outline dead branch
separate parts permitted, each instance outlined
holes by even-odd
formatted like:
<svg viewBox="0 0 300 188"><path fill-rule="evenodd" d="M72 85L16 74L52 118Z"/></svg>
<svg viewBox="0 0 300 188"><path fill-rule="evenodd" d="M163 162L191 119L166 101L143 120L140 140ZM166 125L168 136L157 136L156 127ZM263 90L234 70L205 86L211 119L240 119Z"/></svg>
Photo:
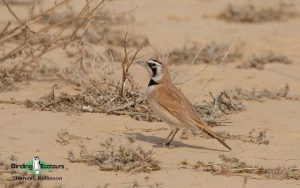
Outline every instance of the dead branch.
<svg viewBox="0 0 300 188"><path fill-rule="evenodd" d="M0 38L3 36L11 24L10 20L5 27L3 29L0 34Z"/></svg>
<svg viewBox="0 0 300 188"><path fill-rule="evenodd" d="M91 21L96 15L96 10L103 5L105 0L100 1L92 7L88 1L86 4L78 14L73 17L63 19L58 23L47 24L37 31L36 32L31 30L30 27L31 24L35 24L42 18L51 13L59 7L69 2L68 0L64 0L58 3L51 7L43 13L28 20L22 21L20 20L4 0L2 0L7 7L10 12L19 22L16 27L12 28L9 32L7 29L9 25L5 27L1 33L0 38L0 43L16 37L23 39L23 43L18 46L10 51L0 58L0 62L3 62L8 59L14 58L18 55L19 58L18 65L26 66L29 62L36 61L37 58L41 57L45 54L58 48L64 48L68 45L77 40L81 40ZM72 31L67 33L66 34L65 30ZM83 30L84 31L79 34L78 32ZM56 28L60 28L59 29L58 33Z"/></svg>
<svg viewBox="0 0 300 188"><path fill-rule="evenodd" d="M19 23L23 25L25 23L22 21L21 20L10 7L5 0L2 0L3 4L6 6L9 11Z"/></svg>
<svg viewBox="0 0 300 188"><path fill-rule="evenodd" d="M121 87L119 95L122 96L124 96L124 90L126 81L129 74L129 70L130 66L139 58L137 56L143 47L144 43L143 41L138 48L136 50L133 55L134 56L129 57L131 51L127 51L127 47L126 44L128 33L126 32L123 43L124 54L124 58L121 64L122 72L122 78Z"/></svg>

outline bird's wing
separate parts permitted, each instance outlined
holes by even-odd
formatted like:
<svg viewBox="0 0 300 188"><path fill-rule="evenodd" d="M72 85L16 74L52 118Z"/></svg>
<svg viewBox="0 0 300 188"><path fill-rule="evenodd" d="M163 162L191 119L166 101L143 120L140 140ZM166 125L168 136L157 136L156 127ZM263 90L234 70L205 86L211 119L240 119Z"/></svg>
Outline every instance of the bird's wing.
<svg viewBox="0 0 300 188"><path fill-rule="evenodd" d="M166 110L178 119L183 122L189 125L195 126L201 129L209 135L217 140L226 147L231 150L231 148L217 135L209 128L205 122L201 119L191 103L184 95L179 89L172 85L171 85L162 84L157 86L157 87L152 94L154 96L152 96L157 102L160 105Z"/></svg>
<svg viewBox="0 0 300 188"><path fill-rule="evenodd" d="M199 124L198 126L205 128L205 123L201 120L193 106L179 89L172 85L168 85L162 84L157 86L157 87L152 94L157 103L160 105L170 113L182 121L190 125L194 125L195 123Z"/></svg>

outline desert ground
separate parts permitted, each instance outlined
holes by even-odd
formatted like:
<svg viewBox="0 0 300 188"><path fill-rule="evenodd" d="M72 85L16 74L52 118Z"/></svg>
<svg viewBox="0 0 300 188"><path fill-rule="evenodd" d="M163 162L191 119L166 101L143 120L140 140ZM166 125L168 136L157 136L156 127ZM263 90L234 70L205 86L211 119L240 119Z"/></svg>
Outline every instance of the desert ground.
<svg viewBox="0 0 300 188"><path fill-rule="evenodd" d="M31 18L40 14L61 1L47 0L27 1L8 0L0 2L0 149L0 187L116 187L219 187L246 188L255 187L300 187L300 10L300 2L296 0L281 1L273 0L188 0L184 1L170 0L153 1L141 0L117 0L104 2L99 9L101 16L97 17L87 16L98 1L91 1L84 20L91 21L86 24L77 20L58 25L59 21L67 19L64 14L70 13L69 18L73 18L86 5L86 1L73 1L67 2L38 22L30 22ZM210 139L199 131L180 130L171 147L162 147L158 145L169 134L169 125L160 121L151 112L144 96L150 77L144 68L134 63L129 68L130 79L126 81L124 96L118 95L121 83L121 64L124 60L123 41L127 32L128 38L128 49L131 57L145 38L147 41L134 61L152 58L160 58L165 60L169 67L171 76L174 82L207 119L213 130L226 140L233 150L229 151L214 139ZM65 169L54 169L41 174L53 177L62 177L62 180L12 180L13 176L32 176L23 169L10 169L10 163L22 164L32 160L35 155L43 161L53 164L63 164ZM65 26L64 36L69 36L72 27L83 27L84 33L72 41L62 39L54 43L55 33ZM64 43L50 51L45 50L39 57L39 49L46 48L43 41L49 46ZM227 7L232 5L239 13L233 14ZM99 93L94 95L93 90L84 90L91 85ZM51 29L38 30L54 23ZM12 29L20 24L24 29ZM40 43L30 40L36 36ZM221 91L226 91L223 97L219 95ZM227 92L230 96L221 100ZM15 37L10 35L20 31ZM140 97L132 97L135 92ZM106 51L114 51L110 55ZM115 103L116 99L123 102Z"/></svg>

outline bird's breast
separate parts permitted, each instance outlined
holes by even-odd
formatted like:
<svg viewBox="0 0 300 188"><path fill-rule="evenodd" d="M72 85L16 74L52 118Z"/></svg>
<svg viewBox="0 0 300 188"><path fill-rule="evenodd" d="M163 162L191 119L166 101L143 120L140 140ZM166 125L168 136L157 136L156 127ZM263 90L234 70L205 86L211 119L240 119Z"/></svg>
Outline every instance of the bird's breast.
<svg viewBox="0 0 300 188"><path fill-rule="evenodd" d="M155 86L150 86L147 90L147 96L149 105L153 112L158 116L165 122L171 126L174 126L180 128L185 126L174 116L169 112L162 106L158 103L154 97L154 95L152 95L155 89L156 89Z"/></svg>

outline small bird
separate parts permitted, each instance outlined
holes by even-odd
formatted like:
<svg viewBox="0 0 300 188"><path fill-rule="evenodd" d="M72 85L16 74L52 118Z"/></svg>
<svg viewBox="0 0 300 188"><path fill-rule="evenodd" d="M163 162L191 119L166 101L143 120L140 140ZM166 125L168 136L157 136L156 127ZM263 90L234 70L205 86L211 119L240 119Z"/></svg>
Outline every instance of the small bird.
<svg viewBox="0 0 300 188"><path fill-rule="evenodd" d="M151 59L147 61L142 61L136 62L146 68L149 73L151 78L149 82L146 94L147 94L148 102L152 110L165 122L171 127L171 131L163 144L169 146L172 141L180 128L198 128L202 130L207 133L211 137L216 139L227 148L231 151L231 149L219 136L215 134L199 116L197 112L191 103L179 89L175 87L171 80L167 65L162 63L157 60Z"/></svg>

